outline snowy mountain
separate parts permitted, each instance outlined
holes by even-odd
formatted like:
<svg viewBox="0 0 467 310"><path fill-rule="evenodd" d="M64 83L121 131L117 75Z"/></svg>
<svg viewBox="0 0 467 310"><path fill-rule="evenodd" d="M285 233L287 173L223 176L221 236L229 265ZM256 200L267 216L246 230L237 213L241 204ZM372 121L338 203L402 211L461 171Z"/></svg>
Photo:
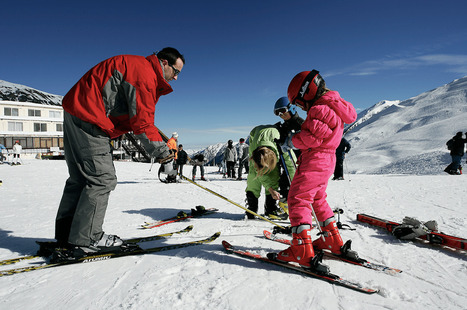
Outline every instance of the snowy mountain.
<svg viewBox="0 0 467 310"><path fill-rule="evenodd" d="M196 154L200 153L203 154L208 165L212 165L215 166L222 162L224 157L224 152L227 146L227 143L216 143L218 144L211 145L204 149L195 151L193 150L187 150L188 156L192 157ZM233 144L236 149L236 146L237 148L238 142Z"/></svg>
<svg viewBox="0 0 467 310"><path fill-rule="evenodd" d="M358 114L357 121L345 128L345 135L353 147L344 162L346 173L397 174L421 174L425 175L442 174L446 165L450 163L450 157L445 145L446 141L460 131L467 132L467 76L440 87L403 101L397 100L392 101L386 100L380 102ZM201 151L210 161L216 157L216 164L222 160L225 144L215 144Z"/></svg>
<svg viewBox="0 0 467 310"><path fill-rule="evenodd" d="M30 87L18 84L11 83L6 81L0 80L0 100L9 101L29 102L50 105L61 105L62 100L63 96L56 95L47 93Z"/></svg>
<svg viewBox="0 0 467 310"><path fill-rule="evenodd" d="M359 114L358 120L347 129L346 137L353 147L347 157L346 163L348 172L361 173L380 173L439 174L451 160L445 145L446 141L459 131L467 132L467 76L440 87L404 101L383 101Z"/></svg>

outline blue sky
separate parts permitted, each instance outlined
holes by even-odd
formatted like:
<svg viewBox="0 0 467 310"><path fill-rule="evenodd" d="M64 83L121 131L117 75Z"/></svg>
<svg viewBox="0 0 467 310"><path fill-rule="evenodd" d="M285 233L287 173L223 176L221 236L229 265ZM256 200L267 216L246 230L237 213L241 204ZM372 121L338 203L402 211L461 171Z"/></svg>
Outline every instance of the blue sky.
<svg viewBox="0 0 467 310"><path fill-rule="evenodd" d="M316 69L320 71L330 89L336 90L360 111L382 100L404 100L467 75L467 0L321 1L275 1L220 1L119 1L29 1L17 0L2 3L0 59L0 79L28 86L54 94L64 95L86 71L99 62L114 55L123 54L147 55L166 46L176 47L186 58L186 64L177 81L172 82L174 93L161 97L156 108L156 125L168 135L174 131L179 133L179 142L189 149L246 137L255 125L276 123L279 119L271 113L275 101L286 94L288 84L295 74L301 71Z"/></svg>

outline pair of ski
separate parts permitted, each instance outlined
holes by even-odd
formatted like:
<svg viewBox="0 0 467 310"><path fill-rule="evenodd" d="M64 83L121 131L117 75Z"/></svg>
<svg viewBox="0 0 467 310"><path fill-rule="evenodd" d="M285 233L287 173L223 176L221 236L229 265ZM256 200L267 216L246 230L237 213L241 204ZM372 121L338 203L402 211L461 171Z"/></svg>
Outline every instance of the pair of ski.
<svg viewBox="0 0 467 310"><path fill-rule="evenodd" d="M420 236L415 239L423 242L427 242L430 244L435 244L452 248L458 250L467 250L467 239L461 238L435 231L431 231L425 235ZM370 215L364 214L357 214L357 220L364 223L383 228L387 230L392 233L395 227L402 225L396 222L375 217Z"/></svg>
<svg viewBox="0 0 467 310"><path fill-rule="evenodd" d="M207 238L199 240L182 243L161 246L144 249L139 247L137 243L145 242L167 238L175 234L179 234L188 232L192 230L194 226L189 226L184 229L178 231L145 237L124 240L125 242L134 245L130 251L116 252L108 252L100 254L86 256L72 260L68 260L55 263L48 263L23 267L0 271L0 277L42 269L80 263L86 263L111 259L120 257L146 254L193 246L203 244L209 243L215 240L220 236L220 231ZM29 260L41 257L40 255L33 255L29 256L24 256L0 261L0 265L7 265L16 263L25 260ZM54 242L42 242L42 247L53 247ZM41 241L37 243L41 245Z"/></svg>
<svg viewBox="0 0 467 310"><path fill-rule="evenodd" d="M346 280L339 276L332 273L316 272L310 269L306 269L294 264L281 262L277 260L264 256L258 254L248 250L242 250L236 248L226 241L223 241L222 243L226 251L240 256L265 262L287 268L315 278L323 280L333 284L341 286L367 294L371 294L379 292L379 290L374 288L366 287L358 283ZM360 258L350 258L326 252L323 252L323 255L339 260L374 270L381 271L390 275L394 275L402 272L401 270L374 263L368 261ZM278 237L270 232L265 230L263 235L269 240L270 240L285 244L290 245L290 240Z"/></svg>
<svg viewBox="0 0 467 310"><path fill-rule="evenodd" d="M214 208L209 208L205 209L201 209L203 210L195 209L197 210L192 209L191 214L180 213L177 216L162 220L154 222L148 223L150 222L145 222L145 224L141 225L142 229L150 229L162 226L168 224L185 220L192 218L195 218L215 213L215 212L219 211L218 209Z"/></svg>

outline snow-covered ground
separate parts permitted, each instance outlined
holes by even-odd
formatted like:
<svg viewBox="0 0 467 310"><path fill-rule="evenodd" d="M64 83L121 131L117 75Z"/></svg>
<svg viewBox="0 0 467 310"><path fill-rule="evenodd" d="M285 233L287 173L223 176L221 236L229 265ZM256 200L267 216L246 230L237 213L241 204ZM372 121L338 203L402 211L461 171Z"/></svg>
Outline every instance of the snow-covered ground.
<svg viewBox="0 0 467 310"><path fill-rule="evenodd" d="M399 241L383 230L356 222L356 214L365 213L388 219L399 221L405 216L412 216L422 220L437 220L441 231L458 236L467 236L465 194L467 179L466 175L452 176L443 174L422 176L346 174L346 181L331 181L328 190L328 201L332 207L345 209L340 221L353 227L356 231L342 230L343 239L353 239L353 247L362 257L404 270L402 274L393 276L337 261L326 261L333 272L347 278L381 290L379 294L367 295L298 274L278 267L233 256L224 252L220 241L226 240L235 245L252 248L265 253L286 247L262 238L262 229L272 229L272 224L264 221L244 221L244 210L190 183L164 184L157 179L157 166L149 173L149 164L126 162L115 162L119 182L116 190L112 193L104 227L105 231L128 238L178 230L191 224L195 227L190 233L151 243L149 245L166 244L201 239L220 230L222 236L211 244L141 256L127 257L100 262L59 267L0 278L0 309L362 309L465 309L467 304L467 254L424 244ZM0 165L0 178L3 182L0 191L1 210L0 223L0 260L35 253L37 247L34 240L53 240L55 215L67 175L65 161L25 160L22 166ZM223 179L214 167L208 167L206 175L209 181L201 184L239 204L244 204L246 182ZM219 208L219 213L150 230L139 230L141 223L170 217L182 210L188 211L197 205ZM185 175L191 176L191 166L185 166ZM2 266L6 270L14 266Z"/></svg>

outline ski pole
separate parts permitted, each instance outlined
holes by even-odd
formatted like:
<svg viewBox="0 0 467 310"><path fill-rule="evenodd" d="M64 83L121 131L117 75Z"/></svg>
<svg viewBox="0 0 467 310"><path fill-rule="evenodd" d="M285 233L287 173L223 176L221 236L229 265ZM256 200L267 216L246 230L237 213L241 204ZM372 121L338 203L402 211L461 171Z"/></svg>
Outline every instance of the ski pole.
<svg viewBox="0 0 467 310"><path fill-rule="evenodd" d="M154 157L151 157L151 165L149 171L150 172L151 172L154 162Z"/></svg>
<svg viewBox="0 0 467 310"><path fill-rule="evenodd" d="M261 216L254 212L229 199L205 187L201 185L182 175L181 178L188 181L193 184L223 199L240 208L268 222L281 228L282 229L284 229L284 227L262 216Z"/></svg>
<svg viewBox="0 0 467 310"><path fill-rule="evenodd" d="M295 161L292 159L292 155L290 150L288 150L289 157L291 158L294 165L295 169L297 169L297 165Z"/></svg>
<svg viewBox="0 0 467 310"><path fill-rule="evenodd" d="M285 171L289 182L289 187L291 183L291 178L285 162L284 155L278 139L274 139L274 141L276 144L279 154L279 156L281 160L284 170ZM290 154L290 152L289 151L289 156L292 160L292 162L294 162Z"/></svg>

